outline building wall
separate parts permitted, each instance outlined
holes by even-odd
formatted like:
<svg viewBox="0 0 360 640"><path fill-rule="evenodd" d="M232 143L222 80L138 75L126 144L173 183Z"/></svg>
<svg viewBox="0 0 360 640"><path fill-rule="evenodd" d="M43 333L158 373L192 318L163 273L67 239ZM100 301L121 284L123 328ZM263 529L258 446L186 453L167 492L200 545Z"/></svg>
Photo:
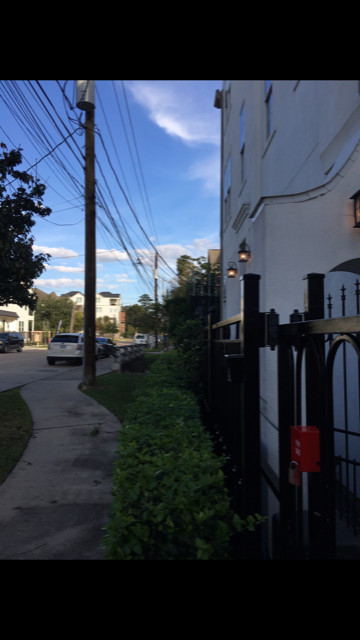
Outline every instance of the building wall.
<svg viewBox="0 0 360 640"><path fill-rule="evenodd" d="M342 264L352 260L360 262L360 228L354 228L353 203L351 198L360 188L360 98L358 81L272 81L272 131L267 134L267 104L265 100L265 81L224 81L222 92L222 170L221 229L222 291L221 318L227 318L240 312L240 278L245 273L260 274L260 311L268 311L273 307L280 316L280 322L287 322L294 309L304 310L304 276L310 272L325 273L325 295L329 294L334 272L341 274ZM261 350L261 444L263 458L276 473L278 468L277 393L276 379L277 367L277 353L267 348ZM245 237L251 251L251 259L245 264L238 263L237 253L241 242ZM238 265L238 278L228 279L225 274L230 261ZM241 113L245 113L245 135L241 133ZM245 144L242 164L241 145L245 138ZM227 171L231 158L230 181Z"/></svg>
<svg viewBox="0 0 360 640"><path fill-rule="evenodd" d="M222 108L222 134L223 138L222 171L224 188L227 163L231 157L230 206L221 198L221 245L223 298L222 317L229 317L239 311L239 281L226 279L226 269L229 262L238 264L240 276L245 272L260 273L263 311L273 306L283 315L302 307L301 279L309 270L326 273L341 263L359 257L360 229L353 229L353 201L349 199L359 188L360 99L358 81L276 81L272 83L273 105L273 131L266 137L266 115L264 81L231 81L227 99L227 107ZM242 179L240 144L240 111L245 105L245 146L244 179ZM237 253L240 243L245 237L252 254L250 262L242 265L237 263ZM228 86L225 80L223 90Z"/></svg>
<svg viewBox="0 0 360 640"><path fill-rule="evenodd" d="M120 328L121 318L121 299L120 294L114 294L106 293L106 295L102 293L96 295L96 318L107 316L114 320Z"/></svg>

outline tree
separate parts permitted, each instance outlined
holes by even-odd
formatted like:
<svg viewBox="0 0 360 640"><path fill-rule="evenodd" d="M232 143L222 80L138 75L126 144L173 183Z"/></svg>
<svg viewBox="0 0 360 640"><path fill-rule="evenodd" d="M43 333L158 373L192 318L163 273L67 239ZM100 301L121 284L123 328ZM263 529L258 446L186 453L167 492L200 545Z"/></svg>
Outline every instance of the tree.
<svg viewBox="0 0 360 640"><path fill-rule="evenodd" d="M197 258L193 258L187 255L182 255L177 260L177 271L179 283L177 295L186 295L189 284L193 282L195 279L203 277L209 270L209 266L204 257Z"/></svg>
<svg viewBox="0 0 360 640"><path fill-rule="evenodd" d="M102 335L106 334L104 333L109 333L113 335L119 332L119 329L117 324L115 320L114 320L108 316L104 316L104 317L96 319L96 330Z"/></svg>
<svg viewBox="0 0 360 640"><path fill-rule="evenodd" d="M71 300L63 297L55 298L49 296L38 301L36 306L35 323L35 329L42 330L46 322L46 327L49 328L52 333L56 332L61 319L62 323L61 326L62 330L69 331L73 309L73 304Z"/></svg>
<svg viewBox="0 0 360 640"><path fill-rule="evenodd" d="M153 299L147 294L143 294L139 299L139 304L130 305L125 307L124 308L126 315L127 335L130 335L129 327L131 327L133 333L139 332L148 333L153 333L155 326L155 311L158 310L159 305L155 305Z"/></svg>
<svg viewBox="0 0 360 640"><path fill-rule="evenodd" d="M220 271L219 265L213 265L207 262L204 257L194 258L187 255L182 255L177 260L177 264L178 286L174 287L164 302L164 309L168 319L168 332L170 337L174 338L180 326L188 320L194 317L194 301L201 303L200 297L205 300L205 307L213 304L211 301L219 277Z"/></svg>
<svg viewBox="0 0 360 640"><path fill-rule="evenodd" d="M0 143L1 152L0 159L0 271L1 275L0 286L0 304L8 304L13 303L22 306L28 306L30 310L35 310L37 295L31 292L35 279L41 275L50 256L49 254L41 254L34 256L32 245L35 240L30 234L32 228L35 224L34 215L45 217L51 213L51 209L42 205L46 187L26 172L16 169L22 162L21 149L6 151L7 147L4 143ZM17 182L18 186L13 185Z"/></svg>
<svg viewBox="0 0 360 640"><path fill-rule="evenodd" d="M80 309L76 309L74 314L73 321L73 331L76 332L82 332L84 328L84 313Z"/></svg>

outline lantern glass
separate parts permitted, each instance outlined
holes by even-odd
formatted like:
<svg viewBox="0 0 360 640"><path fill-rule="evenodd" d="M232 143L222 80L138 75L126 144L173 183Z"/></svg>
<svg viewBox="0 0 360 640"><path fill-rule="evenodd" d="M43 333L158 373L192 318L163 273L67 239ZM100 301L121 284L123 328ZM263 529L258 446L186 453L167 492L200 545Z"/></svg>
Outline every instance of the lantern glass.
<svg viewBox="0 0 360 640"><path fill-rule="evenodd" d="M239 248L238 255L239 262L248 262L250 255L250 251L248 246L246 242L246 240L245 240L240 244Z"/></svg>
<svg viewBox="0 0 360 640"><path fill-rule="evenodd" d="M235 278L237 273L237 270L234 264L232 263L230 263L227 270L227 274L228 278Z"/></svg>
<svg viewBox="0 0 360 640"><path fill-rule="evenodd" d="M239 252L239 262L247 262L248 260L248 252L246 250L242 250L240 251Z"/></svg>

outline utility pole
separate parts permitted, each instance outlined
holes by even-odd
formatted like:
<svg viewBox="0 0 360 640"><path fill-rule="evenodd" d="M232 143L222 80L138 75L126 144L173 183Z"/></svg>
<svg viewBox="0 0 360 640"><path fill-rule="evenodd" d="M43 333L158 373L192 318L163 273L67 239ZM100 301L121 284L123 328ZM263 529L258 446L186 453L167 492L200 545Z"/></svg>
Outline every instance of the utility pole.
<svg viewBox="0 0 360 640"><path fill-rule="evenodd" d="M85 292L84 325L83 364L83 377L82 386L86 388L95 386L96 375L95 352L95 332L96 328L95 313L96 267L96 222L95 199L95 156L94 133L94 81L77 81L77 106L86 112L85 131Z"/></svg>
<svg viewBox="0 0 360 640"><path fill-rule="evenodd" d="M158 254L156 250L155 255L154 277L155 283L155 346L157 349L158 343L158 310L157 306L158 300Z"/></svg>

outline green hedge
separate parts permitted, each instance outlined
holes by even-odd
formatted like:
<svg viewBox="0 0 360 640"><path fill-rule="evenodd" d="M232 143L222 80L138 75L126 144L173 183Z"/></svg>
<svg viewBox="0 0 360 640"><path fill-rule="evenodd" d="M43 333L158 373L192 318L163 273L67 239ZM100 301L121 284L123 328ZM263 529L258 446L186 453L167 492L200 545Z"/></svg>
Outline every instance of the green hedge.
<svg viewBox="0 0 360 640"><path fill-rule="evenodd" d="M201 423L196 397L186 389L177 355L160 357L138 390L119 434L118 454L114 476L114 497L110 517L104 542L107 558L120 560L221 559L228 557L234 519L221 468L223 461L213 453L211 440Z"/></svg>

